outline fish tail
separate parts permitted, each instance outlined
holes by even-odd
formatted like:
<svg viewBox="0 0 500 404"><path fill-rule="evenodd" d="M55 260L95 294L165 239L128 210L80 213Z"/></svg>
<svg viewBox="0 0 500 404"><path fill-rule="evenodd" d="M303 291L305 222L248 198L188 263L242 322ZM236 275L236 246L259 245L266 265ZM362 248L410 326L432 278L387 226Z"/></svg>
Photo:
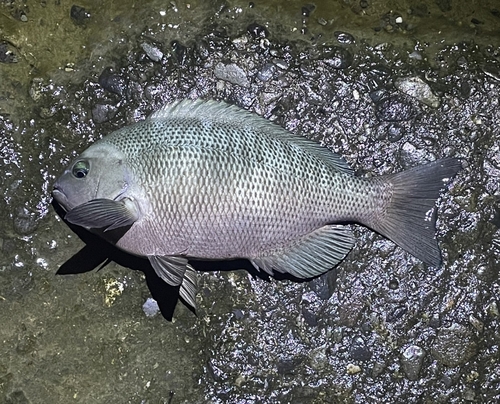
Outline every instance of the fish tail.
<svg viewBox="0 0 500 404"><path fill-rule="evenodd" d="M439 266L441 262L441 253L435 235L436 227L435 204L441 190L462 167L460 160L456 158L445 158L398 173L384 176L380 178L386 183L391 185L393 195L385 207L383 215L376 215L369 227L388 238L407 251L424 262L432 266Z"/></svg>

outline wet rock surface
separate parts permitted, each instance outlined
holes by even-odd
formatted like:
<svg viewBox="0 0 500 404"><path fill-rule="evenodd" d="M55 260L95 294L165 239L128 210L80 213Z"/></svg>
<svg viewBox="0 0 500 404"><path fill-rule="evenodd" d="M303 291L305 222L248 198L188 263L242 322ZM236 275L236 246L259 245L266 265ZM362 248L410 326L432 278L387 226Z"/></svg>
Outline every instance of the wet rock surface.
<svg viewBox="0 0 500 404"><path fill-rule="evenodd" d="M494 3L458 7L451 1L401 2L390 10L375 2L287 3L286 12L278 3L218 2L156 2L137 8L127 2L103 7L94 2L41 2L27 6L6 0L0 3L0 102L0 191L0 341L0 402L105 403L235 403L500 402L500 333L498 260L500 256L499 203L500 163L500 39ZM345 261L333 271L310 283L258 279L243 271L212 271L201 274L197 317L179 303L172 323L159 316L142 273L111 264L102 270L69 276L54 276L59 266L84 246L50 207L51 184L70 159L92 142L119 127L142 119L166 102L186 97L223 99L264 116L294 132L314 139L344 156L360 176L390 173L441 157L461 156L465 167L438 203L438 238L443 251L443 266L431 269L386 240L364 228L354 227L358 243ZM431 30L438 20L441 32Z"/></svg>

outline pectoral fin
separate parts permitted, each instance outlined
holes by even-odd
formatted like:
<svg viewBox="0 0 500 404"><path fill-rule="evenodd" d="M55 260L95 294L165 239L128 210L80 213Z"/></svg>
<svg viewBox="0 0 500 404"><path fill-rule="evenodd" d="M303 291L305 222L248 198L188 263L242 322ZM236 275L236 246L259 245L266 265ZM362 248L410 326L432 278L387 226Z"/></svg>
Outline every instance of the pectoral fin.
<svg viewBox="0 0 500 404"><path fill-rule="evenodd" d="M254 265L272 275L274 270L283 273L288 273L298 278L305 279L316 277L336 266L350 251L354 243L354 239L349 228L345 226L335 225L327 225L311 233L304 236L297 241L279 250L273 251L250 260Z"/></svg>
<svg viewBox="0 0 500 404"><path fill-rule="evenodd" d="M126 198L118 201L107 199L95 199L80 205L72 209L65 215L64 219L73 224L87 228L100 229L102 228L107 231L131 225L139 218L138 211L134 203L130 199Z"/></svg>

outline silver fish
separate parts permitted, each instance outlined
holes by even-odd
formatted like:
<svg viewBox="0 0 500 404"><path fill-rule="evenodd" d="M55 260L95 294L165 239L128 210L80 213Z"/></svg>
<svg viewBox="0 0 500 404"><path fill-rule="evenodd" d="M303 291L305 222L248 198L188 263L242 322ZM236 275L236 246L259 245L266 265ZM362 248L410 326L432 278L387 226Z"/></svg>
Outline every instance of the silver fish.
<svg viewBox="0 0 500 404"><path fill-rule="evenodd" d="M359 223L383 235L429 265L438 266L442 256L435 237L433 213L440 191L461 168L460 160L453 158L443 159L399 173L371 178L358 178L340 156L257 115L222 102L185 100L165 106L143 121L116 131L93 144L71 163L54 185L53 196L66 211L65 220L94 231L126 252L147 257L158 275L170 285L180 286L180 297L195 308L196 276L188 258L223 260L246 258L257 268L271 274L276 271L306 279L320 275L338 264L353 247L354 239L348 223ZM112 236L120 229L120 237Z"/></svg>

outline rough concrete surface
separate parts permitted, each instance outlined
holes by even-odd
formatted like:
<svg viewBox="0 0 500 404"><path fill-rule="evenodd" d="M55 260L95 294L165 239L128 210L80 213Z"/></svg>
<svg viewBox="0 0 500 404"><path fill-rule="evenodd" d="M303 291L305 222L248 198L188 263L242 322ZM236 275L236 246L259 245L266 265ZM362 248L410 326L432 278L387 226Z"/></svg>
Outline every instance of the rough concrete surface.
<svg viewBox="0 0 500 404"><path fill-rule="evenodd" d="M330 0L311 3L296 1L134 1L112 2L52 0L36 1L0 0L0 302L0 403L500 403L499 231L500 135L500 4L496 1L425 0L421 1ZM108 132L141 119L166 102L186 97L222 99L255 112L344 156L359 176L391 173L448 155L462 158L465 167L438 201L438 238L444 255L440 268L428 267L387 240L362 227L354 227L358 242L345 261L327 274L309 283L262 279L243 270L202 272L197 316L178 303L172 323L158 314L142 272L111 263L101 270L56 277L56 270L85 246L52 209L50 191L56 177L71 158Z"/></svg>

